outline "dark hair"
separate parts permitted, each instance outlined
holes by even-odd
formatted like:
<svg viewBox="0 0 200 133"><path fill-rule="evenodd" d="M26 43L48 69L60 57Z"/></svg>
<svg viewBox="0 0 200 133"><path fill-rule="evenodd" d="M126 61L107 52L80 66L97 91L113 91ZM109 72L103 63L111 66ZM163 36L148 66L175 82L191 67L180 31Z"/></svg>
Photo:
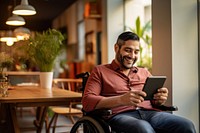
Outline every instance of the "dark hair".
<svg viewBox="0 0 200 133"><path fill-rule="evenodd" d="M120 48L124 43L125 41L130 40L134 40L139 41L140 39L138 35L132 32L128 31L126 32L124 32L119 35L116 43Z"/></svg>

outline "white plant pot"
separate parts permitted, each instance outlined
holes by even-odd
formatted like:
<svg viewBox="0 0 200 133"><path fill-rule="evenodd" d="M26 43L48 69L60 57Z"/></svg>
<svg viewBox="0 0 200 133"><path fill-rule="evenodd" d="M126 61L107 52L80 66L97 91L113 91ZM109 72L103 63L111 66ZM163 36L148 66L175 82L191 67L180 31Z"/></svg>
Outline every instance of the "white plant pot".
<svg viewBox="0 0 200 133"><path fill-rule="evenodd" d="M52 87L53 73L54 72L40 72L40 87L46 89L51 89Z"/></svg>

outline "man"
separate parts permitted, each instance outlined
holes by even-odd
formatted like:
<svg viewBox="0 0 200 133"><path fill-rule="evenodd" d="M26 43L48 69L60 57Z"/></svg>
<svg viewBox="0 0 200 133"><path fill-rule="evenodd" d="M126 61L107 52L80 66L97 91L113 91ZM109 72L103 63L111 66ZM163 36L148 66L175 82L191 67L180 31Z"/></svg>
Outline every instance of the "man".
<svg viewBox="0 0 200 133"><path fill-rule="evenodd" d="M158 93L154 94L154 100L150 101L148 100L144 100L146 93L142 91L145 81L147 77L151 76L150 72L143 68L133 66L136 62L138 58L140 50L139 49L139 37L135 33L129 32L125 32L120 34L114 47L115 51L115 58L111 64L101 65L95 67L92 72L87 82L82 101L83 105L83 109L86 111L91 111L97 109L106 108L110 108L114 114L110 115L107 121L108 121L112 129L118 133L183 133L196 133L194 126L192 122L184 118L169 113L157 111L157 110L153 108L153 105L162 105L166 102L168 95L168 89L163 87L163 88L158 89Z"/></svg>

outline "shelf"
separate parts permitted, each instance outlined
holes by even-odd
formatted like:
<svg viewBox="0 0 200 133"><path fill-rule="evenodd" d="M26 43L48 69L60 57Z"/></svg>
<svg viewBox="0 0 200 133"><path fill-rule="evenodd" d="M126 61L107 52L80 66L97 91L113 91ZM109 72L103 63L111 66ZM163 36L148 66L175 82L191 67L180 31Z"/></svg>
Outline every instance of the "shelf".
<svg viewBox="0 0 200 133"><path fill-rule="evenodd" d="M92 14L86 17L84 18L87 19L101 19L101 15L99 14Z"/></svg>

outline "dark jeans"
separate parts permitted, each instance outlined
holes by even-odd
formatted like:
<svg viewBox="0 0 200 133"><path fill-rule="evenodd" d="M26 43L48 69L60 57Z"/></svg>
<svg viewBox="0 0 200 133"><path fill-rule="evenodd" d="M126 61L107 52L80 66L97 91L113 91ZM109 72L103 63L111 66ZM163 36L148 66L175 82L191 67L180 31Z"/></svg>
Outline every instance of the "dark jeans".
<svg viewBox="0 0 200 133"><path fill-rule="evenodd" d="M137 111L132 111L121 113L113 117L109 120L109 123L112 129L113 130L117 133L196 133L195 128L192 122L182 117L174 115L170 113L165 112L161 112L145 110L135 110Z"/></svg>

